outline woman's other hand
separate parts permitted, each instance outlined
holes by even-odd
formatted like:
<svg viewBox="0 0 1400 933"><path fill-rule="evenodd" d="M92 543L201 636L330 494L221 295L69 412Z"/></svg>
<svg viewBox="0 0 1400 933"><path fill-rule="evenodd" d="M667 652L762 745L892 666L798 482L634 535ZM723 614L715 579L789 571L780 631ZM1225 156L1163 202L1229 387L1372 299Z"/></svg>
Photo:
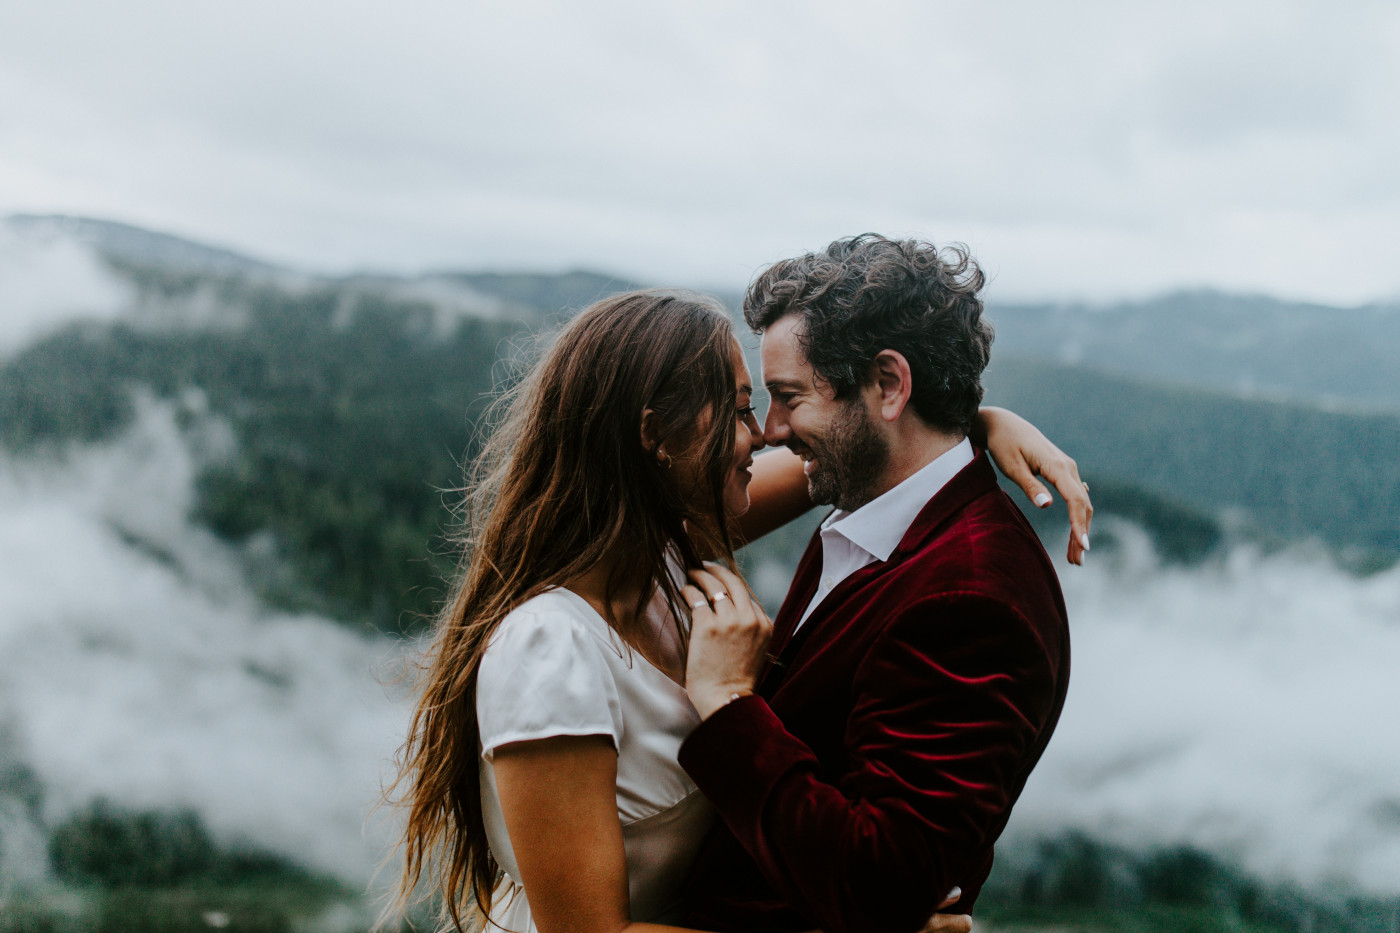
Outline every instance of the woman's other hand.
<svg viewBox="0 0 1400 933"><path fill-rule="evenodd" d="M1034 425L1010 411L993 407L979 409L979 417L986 431L988 452L1002 473L1015 482L1038 508L1048 508L1053 499L1045 484L1038 480L1037 475L1049 481L1066 501L1071 526L1067 557L1072 564L1083 564L1083 556L1089 549L1089 529L1093 511L1086 484L1080 478L1076 462L1053 444Z"/></svg>
<svg viewBox="0 0 1400 933"><path fill-rule="evenodd" d="M953 914L935 913L920 931L920 933L969 933L972 929L972 919L970 915L964 914ZM945 900L940 904L938 909L942 910L957 902L962 894L960 888L954 887Z"/></svg>
<svg viewBox="0 0 1400 933"><path fill-rule="evenodd" d="M966 914L955 915L951 914L935 913L920 930L919 933L971 933L973 925L971 916ZM953 904L960 898L961 892L960 888L954 887L945 900L937 908L941 910ZM811 930L804 933L823 933L819 930Z"/></svg>
<svg viewBox="0 0 1400 933"><path fill-rule="evenodd" d="M692 703L704 720L738 695L752 695L764 661L766 649L772 633L772 624L739 576L718 564L707 564L705 568L689 571L690 583L682 588L683 597L690 605L692 622L686 669L686 689Z"/></svg>

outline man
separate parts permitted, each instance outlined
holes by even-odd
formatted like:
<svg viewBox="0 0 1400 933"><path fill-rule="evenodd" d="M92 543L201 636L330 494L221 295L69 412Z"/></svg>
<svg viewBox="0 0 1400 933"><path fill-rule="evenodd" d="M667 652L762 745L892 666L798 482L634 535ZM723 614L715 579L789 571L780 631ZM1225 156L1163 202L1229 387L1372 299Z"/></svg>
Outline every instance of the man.
<svg viewBox="0 0 1400 933"><path fill-rule="evenodd" d="M745 317L761 338L762 373L772 398L764 438L804 457L812 500L837 506L809 545L773 627L768 665L761 663L766 619L750 619L738 579L722 570L700 576L686 687L703 720L682 747L680 761L723 817L693 871L691 926L728 930L914 931L920 929L955 885L964 892L953 912L970 911L992 864L992 847L1059 717L1068 680L1069 652L1065 607L1051 563L1023 516L999 489L987 457L969 441L993 334L981 318L981 273L964 253L865 234L768 268L745 296Z"/></svg>

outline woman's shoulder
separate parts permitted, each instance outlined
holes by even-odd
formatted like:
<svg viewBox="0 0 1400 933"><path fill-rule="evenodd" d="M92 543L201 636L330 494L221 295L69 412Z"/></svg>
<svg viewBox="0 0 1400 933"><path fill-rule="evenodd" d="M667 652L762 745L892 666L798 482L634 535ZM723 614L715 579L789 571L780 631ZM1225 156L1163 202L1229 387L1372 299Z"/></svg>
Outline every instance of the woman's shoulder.
<svg viewBox="0 0 1400 933"><path fill-rule="evenodd" d="M527 599L505 616L492 634L481 663L480 679L484 681L546 678L584 669L609 673L615 659L622 660L625 654L616 635L585 599L565 589L554 589Z"/></svg>
<svg viewBox="0 0 1400 933"><path fill-rule="evenodd" d="M476 703L483 747L489 758L491 749L507 742L556 735L606 734L616 739L621 729L621 712L611 657L620 655L609 641L607 624L579 597L567 591L554 590L529 599L506 616L494 632L478 671Z"/></svg>
<svg viewBox="0 0 1400 933"><path fill-rule="evenodd" d="M566 641L584 635L611 648L616 639L607 623L586 600L569 590L562 588L555 588L529 598L516 607L504 617L492 636L488 651L499 650L519 642Z"/></svg>

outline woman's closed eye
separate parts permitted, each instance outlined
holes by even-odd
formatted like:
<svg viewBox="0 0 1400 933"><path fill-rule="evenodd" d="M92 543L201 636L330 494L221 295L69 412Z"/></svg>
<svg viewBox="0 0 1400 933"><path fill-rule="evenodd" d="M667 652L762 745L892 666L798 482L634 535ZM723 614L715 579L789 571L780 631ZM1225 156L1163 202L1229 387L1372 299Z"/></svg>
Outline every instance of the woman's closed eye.
<svg viewBox="0 0 1400 933"><path fill-rule="evenodd" d="M737 409L737 416L740 420L745 419L755 414L756 408L751 404Z"/></svg>

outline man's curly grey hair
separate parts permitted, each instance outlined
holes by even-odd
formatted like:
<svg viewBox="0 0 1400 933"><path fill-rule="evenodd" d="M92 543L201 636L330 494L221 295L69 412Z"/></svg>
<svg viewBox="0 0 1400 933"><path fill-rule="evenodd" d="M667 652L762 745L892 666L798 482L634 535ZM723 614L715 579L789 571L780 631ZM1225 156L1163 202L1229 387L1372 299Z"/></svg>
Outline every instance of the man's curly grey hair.
<svg viewBox="0 0 1400 933"><path fill-rule="evenodd" d="M978 297L986 278L962 244L942 249L918 240L892 240L870 232L831 243L825 251L777 262L759 274L744 297L744 316L749 326L758 334L789 314L800 315L799 342L817 377L831 386L838 398L848 398L873 377L873 359L883 350L895 350L907 359L912 375L911 407L927 425L946 432L969 434L983 395L981 376L988 362L994 330L982 317L983 303Z"/></svg>

